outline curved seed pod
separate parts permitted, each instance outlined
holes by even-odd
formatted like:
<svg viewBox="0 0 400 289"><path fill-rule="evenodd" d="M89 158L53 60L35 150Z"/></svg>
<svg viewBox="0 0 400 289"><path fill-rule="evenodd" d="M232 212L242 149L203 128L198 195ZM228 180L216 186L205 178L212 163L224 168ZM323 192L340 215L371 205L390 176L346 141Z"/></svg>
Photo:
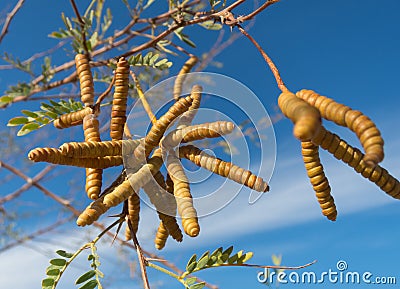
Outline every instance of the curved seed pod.
<svg viewBox="0 0 400 289"><path fill-rule="evenodd" d="M332 121L341 126L347 127L354 132L355 132L361 143L364 149L365 153L363 160L369 165L374 166L383 160L384 156L384 151L383 146L384 142L379 131L374 123L367 116L363 115L360 111L354 110L347 106L336 102L332 99L321 95L311 90L302 90L296 93L296 96L306 101L311 105L317 108L320 112L322 117L328 120Z"/></svg>
<svg viewBox="0 0 400 289"><path fill-rule="evenodd" d="M134 192L128 199L128 210L127 221L129 220L131 224L135 234L137 233L140 216L139 217L140 209L140 198L138 194ZM132 239L131 232L129 225L127 223L125 231L125 239L128 240Z"/></svg>
<svg viewBox="0 0 400 289"><path fill-rule="evenodd" d="M194 100L193 101L187 112L184 113L179 119L179 121L177 125L177 129L180 129L185 127L191 125L192 122L197 112L197 110L200 106L201 98L202 87L199 85L194 85L192 88L190 97Z"/></svg>
<svg viewBox="0 0 400 289"><path fill-rule="evenodd" d="M102 169L110 167L122 165L123 164L123 160L121 156L112 156L93 158L72 158L64 156L61 151L55 148L37 148L30 151L28 155L29 159L35 162L45 162L62 165L67 165L79 167L90 168L97 168Z"/></svg>
<svg viewBox="0 0 400 289"><path fill-rule="evenodd" d="M126 111L127 99L129 87L129 64L125 58L120 58L117 64L117 67L115 73L115 88L113 98L113 102L111 111L110 132L110 137L114 140L121 140L123 135L124 126L126 121Z"/></svg>
<svg viewBox="0 0 400 289"><path fill-rule="evenodd" d="M84 226L92 224L94 222L103 214L108 210L108 207L102 202L105 196L101 196L90 204L79 216L76 222L78 226Z"/></svg>
<svg viewBox="0 0 400 289"><path fill-rule="evenodd" d="M107 194L104 198L104 204L108 207L112 207L116 206L124 201L130 197L133 193L138 192L141 187L151 180L152 176L158 172L163 163L160 150L156 150L152 157L148 161L148 163L142 166L139 170L128 177L128 179L114 189L111 193Z"/></svg>
<svg viewBox="0 0 400 289"><path fill-rule="evenodd" d="M214 157L206 153L200 149L192 145L188 145L179 147L179 156L187 159L191 161L198 166L220 175L228 178L236 182L244 185L250 188L260 192L265 192L269 191L268 183L264 181L261 177L258 177L251 172L233 164Z"/></svg>
<svg viewBox="0 0 400 289"><path fill-rule="evenodd" d="M141 144L136 148L134 154L137 159L144 159L144 156L148 157L151 152L159 143L169 125L179 116L187 110L191 105L193 100L190 96L180 99L175 103L170 108L164 115L160 117L152 127L149 132L146 136L144 142L144 148Z"/></svg>
<svg viewBox="0 0 400 289"><path fill-rule="evenodd" d="M94 86L92 74L90 68L89 59L87 55L83 54L77 54L75 57L75 61L77 73L80 82L81 98L82 102L86 105L84 106L90 106L94 104Z"/></svg>
<svg viewBox="0 0 400 289"><path fill-rule="evenodd" d="M217 122L205 123L197 125L188 126L181 129L177 129L172 131L161 140L161 146L164 150L168 151L169 149L177 146L181 143L189 142L206 138L213 138L228 134L232 132L235 126L232 122L224 121L215 121Z"/></svg>
<svg viewBox="0 0 400 289"><path fill-rule="evenodd" d="M140 141L138 140L120 140L118 141L109 141L95 142L91 141L83 142L71 142L65 143L59 148L63 155L70 157L81 158L103 157L106 156L121 156L124 151L125 155L133 152L134 149L139 145Z"/></svg>
<svg viewBox="0 0 400 289"><path fill-rule="evenodd" d="M103 173L102 169L86 168L86 180L85 189L87 194L89 198L94 200L98 198L101 191L102 181L102 173ZM93 143L101 142L99 130L99 122L94 114L88 114L83 120L83 126L85 138L85 141Z"/></svg>
<svg viewBox="0 0 400 289"><path fill-rule="evenodd" d="M148 183L143 186L143 189L148 196L151 202L155 207L157 211L159 218L162 222L165 227L172 237L179 242L182 241L182 234L175 217L176 211L176 202L174 197L169 194L165 190L165 183L163 175L159 171L154 176L154 180L150 180Z"/></svg>
<svg viewBox="0 0 400 289"><path fill-rule="evenodd" d="M337 212L334 200L331 194L331 189L328 180L325 175L322 164L320 162L318 146L309 141L305 141L301 143L302 147L302 153L303 159L308 176L315 192L323 214L325 216L331 221L335 221L337 216Z"/></svg>
<svg viewBox="0 0 400 289"><path fill-rule="evenodd" d="M81 110L74 112L68 113L60 116L56 119L55 119L53 123L54 127L59 128L57 129L62 129L82 124L84 117L88 115L93 113L93 109L90 107L86 107Z"/></svg>
<svg viewBox="0 0 400 289"><path fill-rule="evenodd" d="M400 182L385 169L378 165L374 167L368 166L363 159L364 155L360 150L351 146L345 141L335 134L334 134L327 130L322 126L320 131L317 136L312 139L313 143L320 146L324 149L329 151L336 158L351 166L356 172L361 174L365 178L376 184L383 191L394 198L400 199Z"/></svg>
<svg viewBox="0 0 400 289"><path fill-rule="evenodd" d="M169 235L169 234L162 221L160 221L159 227L158 227L154 241L156 249L160 250L164 248Z"/></svg>
<svg viewBox="0 0 400 289"><path fill-rule="evenodd" d="M317 134L319 129L321 125L321 117L319 111L315 108L310 105L305 101L296 97L296 95L288 91L281 93L278 99L278 104L283 114L290 119L291 119L294 124L294 128L293 133L295 137L302 141L310 140L314 136Z"/></svg>
<svg viewBox="0 0 400 289"><path fill-rule="evenodd" d="M185 232L188 236L194 237L198 235L200 231L200 228L198 223L197 212L193 205L192 197L190 191L189 182L185 174L179 159L175 154L177 152L171 151L167 157L167 169L170 176L174 184L174 194L176 198L178 212L182 219L182 225Z"/></svg>
<svg viewBox="0 0 400 289"><path fill-rule="evenodd" d="M176 77L173 89L173 95L175 100L178 100L181 94L182 90L182 86L185 79L186 78L186 74L190 72L193 67L195 66L199 59L195 56L191 56L184 64L183 66Z"/></svg>

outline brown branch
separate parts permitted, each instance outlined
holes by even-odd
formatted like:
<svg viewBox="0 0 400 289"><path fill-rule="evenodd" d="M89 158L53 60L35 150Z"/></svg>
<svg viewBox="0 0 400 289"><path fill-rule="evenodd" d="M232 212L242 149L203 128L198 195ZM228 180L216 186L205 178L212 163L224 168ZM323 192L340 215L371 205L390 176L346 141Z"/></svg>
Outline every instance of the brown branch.
<svg viewBox="0 0 400 289"><path fill-rule="evenodd" d="M108 87L98 98L95 104L95 106L100 106L101 103L108 94L110 93L115 82L115 75L114 75Z"/></svg>
<svg viewBox="0 0 400 289"><path fill-rule="evenodd" d="M279 89L283 92L288 90L285 85L280 75L279 71L272 60L252 36L247 32L239 25L237 25L241 33L245 35L252 43L258 50L261 54L272 72L276 80Z"/></svg>
<svg viewBox="0 0 400 289"><path fill-rule="evenodd" d="M265 3L255 10L249 14L244 16L241 16L240 19L242 21L246 21L251 19L258 14L271 5L280 1L281 0L267 0Z"/></svg>
<svg viewBox="0 0 400 289"><path fill-rule="evenodd" d="M0 249L0 253L22 244L35 238L39 236L43 235L56 229L61 225L66 223L72 220L74 216L73 215L69 217L61 219L50 225L46 227L40 229L35 232L17 239L13 242L8 244L1 248Z"/></svg>
<svg viewBox="0 0 400 289"><path fill-rule="evenodd" d="M17 190L12 193L9 194L0 199L0 206L6 202L10 201L18 197L24 192L30 188L36 183L42 179L48 172L54 168L54 166L52 165L48 165L34 177L28 181L27 182L27 183ZM1 161L0 162L0 167L3 167L8 166ZM15 174L14 168L10 167L9 166L11 172Z"/></svg>
<svg viewBox="0 0 400 289"><path fill-rule="evenodd" d="M76 4L75 1L76 0L70 0L72 6L75 14L79 22L81 30L82 44L86 55L90 58L90 54L87 46L86 39L85 28L85 24L80 14Z"/></svg>
<svg viewBox="0 0 400 289"><path fill-rule="evenodd" d="M22 6L24 4L25 0L19 0L13 9L10 13L8 13L6 20L3 26L2 30L0 34L0 44L7 33L12 20L16 14Z"/></svg>

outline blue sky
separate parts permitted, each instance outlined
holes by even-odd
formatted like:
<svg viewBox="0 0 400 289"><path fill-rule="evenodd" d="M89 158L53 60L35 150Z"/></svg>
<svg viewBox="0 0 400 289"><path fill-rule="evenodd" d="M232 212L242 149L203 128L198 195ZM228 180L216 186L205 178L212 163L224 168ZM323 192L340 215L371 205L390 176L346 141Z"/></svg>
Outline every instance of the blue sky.
<svg viewBox="0 0 400 289"><path fill-rule="evenodd" d="M323 217L305 173L300 154L300 145L292 135L292 123L283 119L274 125L277 147L275 170L270 181L271 191L252 205L248 204L249 190L243 189L235 199L222 210L200 219L202 230L199 238L185 238L183 243L177 244L170 240L161 255L183 268L192 253L200 253L221 246L234 245L236 249L256 252L252 263L269 264L271 254L283 254L283 265L294 266L318 260L310 269L318 274L329 269L336 270L336 264L340 259L348 262L348 271L371 272L375 276L395 276L400 283L398 240L400 236L397 219L400 215L400 204L346 166L340 163L324 152L320 154L338 207L338 219L334 224ZM376 122L385 140L386 157L382 164L395 176L400 176L398 147L400 140L396 127L398 123L399 94L398 90L400 59L400 19L398 15L400 3L394 0L377 1L298 1L282 0L259 15L250 33L267 51L275 61L289 89L295 91L305 88L313 89L340 102L362 111ZM93 237L97 230L76 228L73 223L62 227L57 232L1 254L0 269L0 287L24 288L28 285L38 289L51 252L61 247L72 250L79 248L81 238ZM0 52L9 51L23 59L56 43L44 36L62 25L59 15L63 9L70 16L72 12L68 1L59 1L55 4L35 7L33 2L28 1L10 28L10 32L0 45ZM242 37L215 59L225 64L222 68L210 67L206 71L219 73L239 80L257 96L272 116L279 93L272 76L259 54L246 38ZM223 288L237 288L247 286L257 288L265 286L257 281L257 269L220 268L199 274L204 279ZM121 269L114 257L120 246L106 243L99 246L103 269L110 283L110 288L140 287L140 283L133 286L127 269ZM152 241L157 218L152 209L143 209L139 236L145 249L154 250ZM52 203L32 189L21 201L22 210L39 208L38 201L47 204L50 215L57 216L58 207L51 208ZM83 180L65 180L62 174L47 183L47 187L64 196L72 192L66 186L73 181L76 187L83 186ZM202 52L211 46L215 32L205 33L200 29L195 29L194 39ZM172 279L150 269L149 274L154 286L174 288L179 285ZM1 132L10 130L4 124L28 104L14 105L0 114ZM0 91L17 82L22 74L0 70ZM83 257L81 262L67 274L60 288L71 288L73 280L87 266ZM324 283L324 285L282 284L282 288L305 288L312 287L337 288L342 285L348 288L364 288L363 285L336 284ZM326 125L354 145L359 146L357 140L348 130L328 124ZM34 220L19 224L22 228L38 228L41 222L50 224L53 220ZM1 195L10 193L21 184L19 180L2 186ZM31 177L44 166L34 165L26 169ZM57 141L52 128L44 128L44 134ZM228 182L223 186L226 191L238 189L235 184ZM8 278L22 271L25 276L15 281ZM34 137L31 147L39 146L43 141ZM243 111L252 114L254 108L244 106ZM39 103L31 102L29 108L36 109ZM172 75L180 69L178 65L171 70ZM73 173L73 169L63 169L63 173ZM76 130L62 138L71 138ZM392 288L389 284L376 287ZM134 261L134 256L131 251L128 256ZM266 168L261 174L270 175ZM239 8L237 14L246 13ZM49 24L43 26L44 17ZM87 200L78 205L83 208ZM20 141L29 142L26 137ZM115 274L124 275L118 279ZM121 19L126 16L121 11Z"/></svg>

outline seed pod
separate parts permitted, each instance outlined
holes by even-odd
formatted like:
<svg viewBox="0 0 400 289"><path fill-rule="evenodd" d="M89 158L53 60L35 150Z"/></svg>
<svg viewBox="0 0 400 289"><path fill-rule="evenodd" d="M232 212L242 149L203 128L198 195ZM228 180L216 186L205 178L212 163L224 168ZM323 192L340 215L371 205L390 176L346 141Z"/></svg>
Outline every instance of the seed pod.
<svg viewBox="0 0 400 289"><path fill-rule="evenodd" d="M224 121L215 121L217 122L205 123L197 125L188 126L181 129L177 129L172 131L161 140L161 146L165 152L169 150L169 149L177 146L181 143L185 143L206 138L213 138L228 134L232 132L234 128L234 124L232 122Z"/></svg>
<svg viewBox="0 0 400 289"><path fill-rule="evenodd" d="M182 219L182 225L185 232L188 236L194 237L199 234L200 228L198 222L197 214L196 210L193 205L192 197L190 191L189 182L185 174L182 166L175 152L171 151L167 157L167 169L170 176L174 184L174 193L176 200L177 204L178 212Z"/></svg>
<svg viewBox="0 0 400 289"><path fill-rule="evenodd" d="M53 123L54 127L59 128L57 129L62 129L82 124L83 120L84 117L88 115L93 113L93 109L90 107L86 107L81 110L74 112L68 113L60 116L56 119L55 119Z"/></svg>
<svg viewBox="0 0 400 289"><path fill-rule="evenodd" d="M123 161L122 156L112 156L93 158L72 158L64 156L61 151L55 148L37 148L30 151L28 155L29 159L35 162L45 162L62 165L66 165L79 167L90 168L97 168L102 169L110 167L122 165Z"/></svg>
<svg viewBox="0 0 400 289"><path fill-rule="evenodd" d="M108 207L102 202L105 196L101 196L90 204L79 216L76 222L78 226L83 226L90 225L94 222L103 214L108 210Z"/></svg>
<svg viewBox="0 0 400 289"><path fill-rule="evenodd" d="M134 192L128 199L128 209L127 222L130 221L132 227L134 231L134 234L136 234L138 230L138 226L140 217L139 215L140 211L140 198L138 194ZM129 225L127 223L126 227L125 232L125 238L127 241L131 239L132 239L131 232Z"/></svg>
<svg viewBox="0 0 400 289"><path fill-rule="evenodd" d="M193 99L189 96L181 99L175 103L170 108L164 115L160 117L152 127L149 132L146 136L144 142L144 146L139 145L135 150L134 154L137 159L142 160L146 157L148 157L151 152L159 143L169 125L179 116L183 113L189 108L192 103Z"/></svg>
<svg viewBox="0 0 400 289"><path fill-rule="evenodd" d="M122 154L127 155L132 153L135 148L139 145L140 141L138 140L120 140L118 141L109 141L95 142L91 141L83 142L71 142L65 143L59 148L63 155L70 157L79 158L88 158L110 156L121 156Z"/></svg>
<svg viewBox="0 0 400 289"><path fill-rule="evenodd" d="M165 183L163 175L159 171L154 175L154 179L149 181L148 183L143 186L143 189L148 196L151 202L155 207L157 211L159 218L162 222L165 227L172 237L179 242L181 242L183 237L180 229L178 225L175 217L176 213L176 201L173 195L170 195L165 189Z"/></svg>
<svg viewBox="0 0 400 289"><path fill-rule="evenodd" d="M337 216L337 212L333 197L332 198L329 182L324 173L323 167L320 161L319 154L318 146L309 141L305 141L301 143L302 147L302 154L305 167L309 178L315 192L323 214L325 216L331 221L335 221Z"/></svg>
<svg viewBox="0 0 400 289"><path fill-rule="evenodd" d="M312 140L313 144L319 145L324 149L329 151L336 158L351 166L356 172L361 174L365 178L376 184L383 191L394 198L400 199L400 182L385 169L378 165L374 167L367 165L363 158L364 158L364 154L358 149L351 146L345 141L335 134L334 134L327 130L322 125L320 132Z"/></svg>
<svg viewBox="0 0 400 289"><path fill-rule="evenodd" d="M102 173L103 173L102 169L98 169L86 168L86 180L85 189L88 197L94 200L98 198L101 191L102 181ZM83 126L85 138L86 142L96 143L97 142L101 142L99 130L99 122L94 114L88 114L83 120Z"/></svg>
<svg viewBox="0 0 400 289"><path fill-rule="evenodd" d="M113 98L113 102L111 111L110 132L110 137L114 140L121 140L123 135L124 126L126 121L126 111L127 99L129 87L129 64L125 58L120 58L117 64L117 67L115 73L115 88Z"/></svg>
<svg viewBox="0 0 400 289"><path fill-rule="evenodd" d="M160 221L159 227L158 227L154 241L156 249L160 250L164 248L169 234L162 221Z"/></svg>
<svg viewBox="0 0 400 289"><path fill-rule="evenodd" d="M130 197L133 193L138 192L140 188L144 186L152 177L152 175L156 174L159 170L163 163L160 150L156 150L153 155L148 161L148 163L142 166L137 172L130 175L123 183L118 186L110 193L105 196L104 200L104 204L108 207L112 207L116 206L124 201Z"/></svg>
<svg viewBox="0 0 400 289"><path fill-rule="evenodd" d="M347 106L336 102L332 99L321 95L311 90L302 90L296 93L296 96L306 101L311 105L317 108L320 112L322 117L328 120L332 121L341 126L347 127L354 132L355 132L361 143L365 152L364 161L368 165L374 166L383 160L384 156L384 151L383 146L384 142L379 131L374 123L367 116L363 115L360 111L354 110Z"/></svg>
<svg viewBox="0 0 400 289"><path fill-rule="evenodd" d="M75 57L75 61L77 73L80 83L81 96L81 100L86 106L90 106L94 104L94 86L92 74L90 68L89 59L87 55L83 54L77 54Z"/></svg>
<svg viewBox="0 0 400 289"><path fill-rule="evenodd" d="M193 67L195 66L199 59L195 56L191 56L184 64L183 66L176 77L173 89L173 95L176 102L179 98L182 92L182 86L184 81L186 77L186 74L190 72Z"/></svg>
<svg viewBox="0 0 400 289"><path fill-rule="evenodd" d="M187 126L191 125L192 122L197 112L197 110L200 106L201 98L202 87L199 85L193 85L190 97L194 100L193 101L187 112L186 112L180 117L177 125L177 129L181 129Z"/></svg>
<svg viewBox="0 0 400 289"><path fill-rule="evenodd" d="M310 140L314 136L317 134L319 129L321 125L321 117L319 111L315 108L310 105L305 101L297 97L292 93L288 91L281 93L278 99L278 104L283 114L290 119L291 119L294 124L294 128L293 133L295 137L302 141Z"/></svg>
<svg viewBox="0 0 400 289"><path fill-rule="evenodd" d="M258 177L251 172L233 164L212 156L206 153L200 149L192 145L188 145L179 147L179 156L187 159L191 161L198 166L220 175L228 178L236 182L244 185L250 188L260 192L264 192L269 191L268 183L264 181L261 177Z"/></svg>

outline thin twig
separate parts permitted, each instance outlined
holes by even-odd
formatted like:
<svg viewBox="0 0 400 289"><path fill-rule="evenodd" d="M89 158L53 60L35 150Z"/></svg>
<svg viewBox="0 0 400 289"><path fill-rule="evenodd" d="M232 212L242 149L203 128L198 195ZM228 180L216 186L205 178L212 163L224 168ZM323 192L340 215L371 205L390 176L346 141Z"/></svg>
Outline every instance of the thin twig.
<svg viewBox="0 0 400 289"><path fill-rule="evenodd" d="M0 36L0 44L7 33L12 20L16 14L22 6L24 4L25 0L19 0L11 12L8 14L2 29Z"/></svg>
<svg viewBox="0 0 400 289"><path fill-rule="evenodd" d="M95 104L95 106L99 106L104 99L111 91L113 86L115 82L115 75L114 75L108 87L98 98Z"/></svg>
<svg viewBox="0 0 400 289"><path fill-rule="evenodd" d="M156 118L152 111L150 106L146 98L140 85L139 81L136 76L131 70L130 73L130 74L135 83L135 86L138 93L140 99L146 112L148 115L153 125L156 121Z"/></svg>
<svg viewBox="0 0 400 289"><path fill-rule="evenodd" d="M90 58L90 54L87 46L86 39L85 28L85 24L80 14L76 4L75 1L76 0L70 0L72 6L78 20L80 25L81 30L82 44L86 55Z"/></svg>
<svg viewBox="0 0 400 289"><path fill-rule="evenodd" d="M255 16L261 12L269 6L280 1L281 0L269 0L265 2L265 3L255 10L247 15L240 17L241 21L246 21L251 19Z"/></svg>
<svg viewBox="0 0 400 289"><path fill-rule="evenodd" d="M288 90L285 85L280 75L279 71L272 60L252 36L247 32L239 25L237 25L241 33L243 33L253 44L258 50L261 54L272 72L276 80L279 89L283 92Z"/></svg>

